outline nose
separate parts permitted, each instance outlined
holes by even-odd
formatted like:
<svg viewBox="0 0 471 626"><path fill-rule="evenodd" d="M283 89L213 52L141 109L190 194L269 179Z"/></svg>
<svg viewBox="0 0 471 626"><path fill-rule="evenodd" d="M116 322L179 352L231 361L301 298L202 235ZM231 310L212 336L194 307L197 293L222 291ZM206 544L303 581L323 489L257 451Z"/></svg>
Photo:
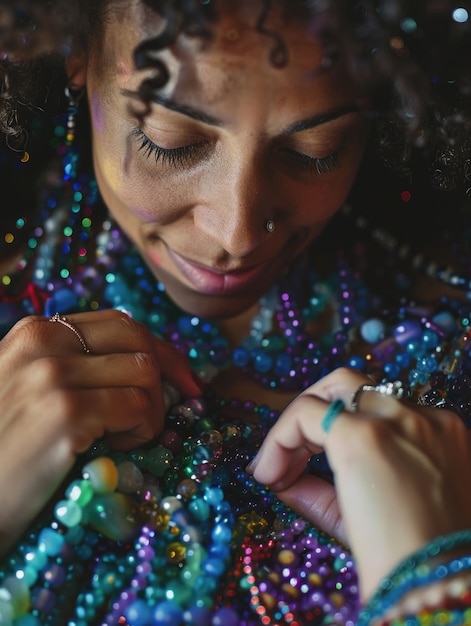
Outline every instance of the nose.
<svg viewBox="0 0 471 626"><path fill-rule="evenodd" d="M267 220L274 220L273 208L273 199L270 189L270 182L266 174L255 164L245 162L230 172L226 171L220 176L217 184L213 183L211 191L205 191L205 200L194 209L194 221L196 228L215 241L231 256L240 258L248 256L261 245L270 235L270 227L267 228Z"/></svg>

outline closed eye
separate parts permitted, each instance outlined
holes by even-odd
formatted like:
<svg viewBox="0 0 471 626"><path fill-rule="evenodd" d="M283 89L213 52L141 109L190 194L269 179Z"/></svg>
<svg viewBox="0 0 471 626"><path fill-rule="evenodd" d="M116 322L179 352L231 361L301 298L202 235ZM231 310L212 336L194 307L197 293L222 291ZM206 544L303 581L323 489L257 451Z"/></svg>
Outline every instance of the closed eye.
<svg viewBox="0 0 471 626"><path fill-rule="evenodd" d="M340 167L341 163L340 156L340 149L325 157L312 157L303 153L298 152L289 148L285 148L284 151L288 153L298 164L300 168L316 175L321 175L330 173L332 169Z"/></svg>
<svg viewBox="0 0 471 626"><path fill-rule="evenodd" d="M130 135L138 142L138 150L143 153L146 158L153 156L158 164L175 168L183 168L194 163L201 155L202 150L207 146L207 142L203 141L174 148L163 148L155 143L139 128L134 128Z"/></svg>

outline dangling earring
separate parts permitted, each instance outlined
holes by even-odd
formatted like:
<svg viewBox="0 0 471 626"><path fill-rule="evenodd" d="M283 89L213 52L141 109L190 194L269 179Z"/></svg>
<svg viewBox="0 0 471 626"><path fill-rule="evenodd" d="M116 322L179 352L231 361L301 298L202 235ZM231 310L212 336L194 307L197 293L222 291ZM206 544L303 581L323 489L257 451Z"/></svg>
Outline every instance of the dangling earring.
<svg viewBox="0 0 471 626"><path fill-rule="evenodd" d="M84 93L84 89L77 89L67 85L65 89L65 94L68 100L68 105L66 122L65 127L65 152L63 162L63 179L65 183L75 179L77 175L78 151L76 144L76 124L80 101Z"/></svg>

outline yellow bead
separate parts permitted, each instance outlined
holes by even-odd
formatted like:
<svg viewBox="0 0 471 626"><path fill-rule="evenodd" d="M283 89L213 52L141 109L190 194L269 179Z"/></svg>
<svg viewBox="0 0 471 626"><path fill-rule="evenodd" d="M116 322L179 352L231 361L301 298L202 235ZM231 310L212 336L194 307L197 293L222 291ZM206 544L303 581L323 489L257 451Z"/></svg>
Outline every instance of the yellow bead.
<svg viewBox="0 0 471 626"><path fill-rule="evenodd" d="M118 472L115 464L109 457L100 457L86 464L81 472L84 478L89 480L96 494L104 494L111 493L116 490L118 483Z"/></svg>

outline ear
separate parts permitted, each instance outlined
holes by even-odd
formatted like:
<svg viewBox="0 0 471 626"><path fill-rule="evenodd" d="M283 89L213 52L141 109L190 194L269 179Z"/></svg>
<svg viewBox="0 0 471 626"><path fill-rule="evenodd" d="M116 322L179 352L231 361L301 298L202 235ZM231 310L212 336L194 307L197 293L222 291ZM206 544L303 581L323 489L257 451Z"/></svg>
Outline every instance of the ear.
<svg viewBox="0 0 471 626"><path fill-rule="evenodd" d="M87 71L87 66L85 56L84 56L73 53L66 59L65 65L69 87L78 90L84 89L86 85Z"/></svg>

